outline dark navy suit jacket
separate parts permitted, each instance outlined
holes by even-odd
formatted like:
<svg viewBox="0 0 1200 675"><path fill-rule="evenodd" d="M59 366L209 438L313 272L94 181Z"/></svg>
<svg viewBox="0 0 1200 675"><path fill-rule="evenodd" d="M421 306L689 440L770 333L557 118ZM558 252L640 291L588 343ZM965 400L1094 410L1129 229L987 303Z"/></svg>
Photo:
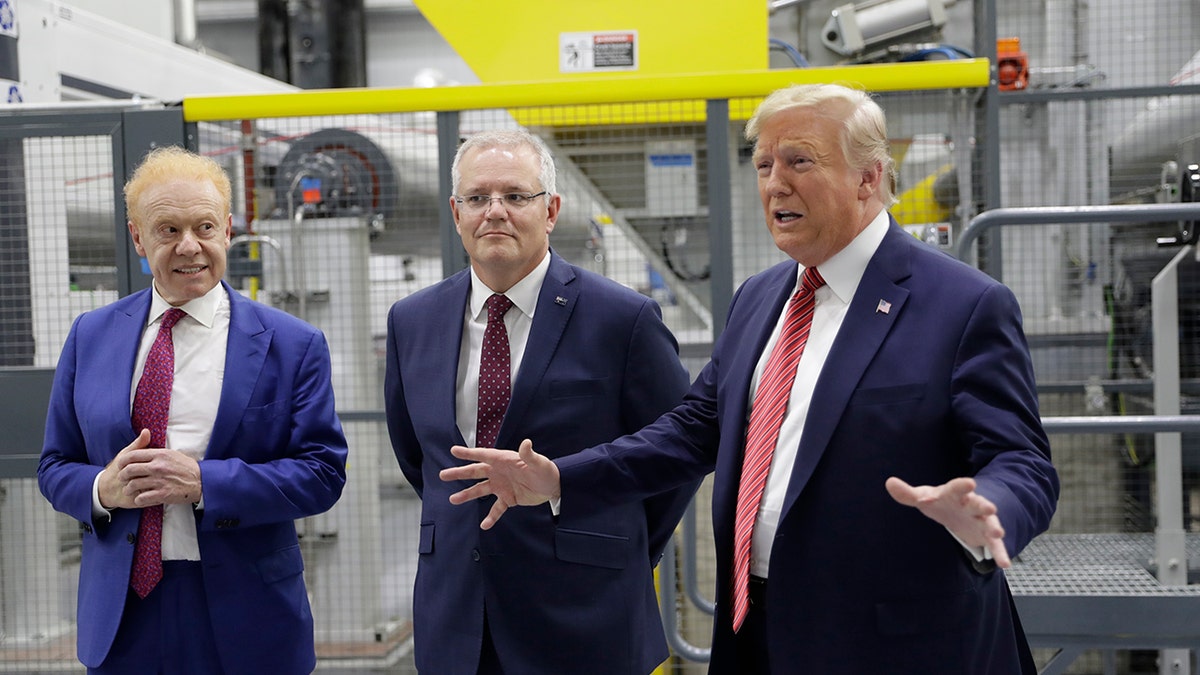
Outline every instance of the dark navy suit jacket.
<svg viewBox="0 0 1200 675"><path fill-rule="evenodd" d="M328 346L321 331L285 313L248 300L228 287L231 315L221 399L210 442L201 466L204 509L195 513L205 586L219 657L226 673L310 673L315 666L313 625L294 520L329 510L340 496L346 477L347 444L334 411ZM130 421L131 383L139 341L149 313L151 292L147 289L78 316L67 338L56 369L38 475L40 488L53 507L81 522L84 534L78 597L78 655L84 666L97 667L105 660L120 622L127 594L140 509L115 509L111 522L92 518L92 488L95 477L137 435Z"/></svg>
<svg viewBox="0 0 1200 675"><path fill-rule="evenodd" d="M422 500L418 566L413 603L416 666L420 672L439 675L476 674L486 608L490 634L507 672L527 674L645 675L668 657L654 590L653 568L699 481L656 497L593 510L577 508L570 517L553 519L549 507L511 510L494 529L484 532L478 527L492 500L470 506L451 506L447 497L469 483L445 483L438 478L439 470L464 463L450 455L450 446L465 443L456 425L456 377L471 277L466 270L395 303L389 314L385 395L390 435L399 466ZM673 337L661 321L659 308L652 300L603 277L571 265L554 253L539 296L527 344L496 446L515 449L527 437L540 453L557 458L640 429L680 402L689 382Z"/></svg>
<svg viewBox="0 0 1200 675"><path fill-rule="evenodd" d="M980 493L997 504L1009 555L1015 555L1048 525L1057 503L1058 482L1039 417L1033 372L1016 299L1005 286L906 234L893 222L864 274L817 382L773 543L766 594L767 627L773 673L1010 675L1035 672L1002 571L979 572L944 527L891 499L883 484L892 475L915 485L938 485L958 476L974 476ZM716 613L710 673L740 673L733 647L730 593L735 506L743 456L751 375L796 280L797 264L788 261L751 278L738 290L711 359L681 405L639 434L559 460L565 520L578 501L629 499L714 470L713 515L717 563Z"/></svg>

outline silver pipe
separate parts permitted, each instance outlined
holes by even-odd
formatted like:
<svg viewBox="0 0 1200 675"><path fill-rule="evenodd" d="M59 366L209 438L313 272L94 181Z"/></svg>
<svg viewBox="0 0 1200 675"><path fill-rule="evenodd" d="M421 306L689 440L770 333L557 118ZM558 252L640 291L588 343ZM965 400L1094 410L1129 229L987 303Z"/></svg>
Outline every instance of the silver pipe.
<svg viewBox="0 0 1200 675"><path fill-rule="evenodd" d="M677 594L674 581L676 573L675 539L673 535L665 547L664 554L659 566L660 574L661 612L664 630L669 644L674 653L691 662L706 662L710 660L711 649L698 647L688 642L680 633L676 613ZM663 575L663 570L670 573Z"/></svg>
<svg viewBox="0 0 1200 675"><path fill-rule="evenodd" d="M194 49L197 44L197 20L195 0L173 0L175 43Z"/></svg>

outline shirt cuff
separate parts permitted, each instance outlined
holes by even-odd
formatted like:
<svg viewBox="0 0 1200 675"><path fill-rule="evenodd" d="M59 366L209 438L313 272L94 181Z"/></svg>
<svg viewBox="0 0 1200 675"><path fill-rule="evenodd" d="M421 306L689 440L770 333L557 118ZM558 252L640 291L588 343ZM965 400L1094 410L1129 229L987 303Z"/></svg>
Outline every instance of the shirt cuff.
<svg viewBox="0 0 1200 675"><path fill-rule="evenodd" d="M953 532L948 529L947 530L958 543L963 546L967 553L973 557L977 563L992 560L992 555L990 550L982 546L972 546L967 544Z"/></svg>
<svg viewBox="0 0 1200 675"><path fill-rule="evenodd" d="M104 508L101 504L99 496L99 484L102 472L97 474L93 482L92 495L92 511L93 519L102 519L106 521L111 521L112 514L110 510Z"/></svg>
<svg viewBox="0 0 1200 675"><path fill-rule="evenodd" d="M552 512L552 516L556 517L559 516L561 507L561 497L557 498L551 498L548 502Z"/></svg>

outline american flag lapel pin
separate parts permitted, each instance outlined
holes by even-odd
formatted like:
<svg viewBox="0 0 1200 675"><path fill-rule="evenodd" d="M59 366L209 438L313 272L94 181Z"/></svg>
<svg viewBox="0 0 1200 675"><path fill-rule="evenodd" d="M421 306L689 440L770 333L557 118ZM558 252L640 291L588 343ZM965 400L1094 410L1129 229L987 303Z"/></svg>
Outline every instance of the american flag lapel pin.
<svg viewBox="0 0 1200 675"><path fill-rule="evenodd" d="M561 306L565 306L568 301L566 297L560 296L556 296L555 303Z"/></svg>
<svg viewBox="0 0 1200 675"><path fill-rule="evenodd" d="M878 304L876 308L876 313L888 314L890 311L891 303L884 300L880 299Z"/></svg>

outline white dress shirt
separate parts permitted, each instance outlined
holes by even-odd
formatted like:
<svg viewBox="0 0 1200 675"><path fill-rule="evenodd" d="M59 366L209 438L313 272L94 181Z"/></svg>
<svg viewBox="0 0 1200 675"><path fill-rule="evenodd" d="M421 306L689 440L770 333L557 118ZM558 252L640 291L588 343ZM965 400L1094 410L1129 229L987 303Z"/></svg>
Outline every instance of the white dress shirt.
<svg viewBox="0 0 1200 675"><path fill-rule="evenodd" d="M816 291L814 312L808 340L798 364L787 409L781 427L752 534L750 574L767 578L771 547L801 440L813 390L865 270L889 227L889 218L886 210L882 212L848 245L817 268L827 284ZM761 355L752 378L749 399L751 405L766 363L779 337L786 311L786 304ZM804 266L797 265L795 291L799 289Z"/></svg>
<svg viewBox="0 0 1200 675"><path fill-rule="evenodd" d="M474 446L477 428L479 368L484 334L487 323L486 301L494 292L483 283L472 268L470 272L471 288L465 312L463 338L460 347L456 386L456 422L467 446ZM510 347L510 383L514 380L519 370L530 332L538 298L550 263L550 254L548 249L545 257L530 273L504 293L515 306L506 313L504 320Z"/></svg>
<svg viewBox="0 0 1200 675"><path fill-rule="evenodd" d="M174 374L166 435L167 447L182 452L199 461L203 459L212 434L221 395L230 322L230 302L223 285L219 284L203 296L190 301L179 307L187 314L171 329L174 348ZM164 507L162 543L162 554L164 560L200 560L193 509L202 508L202 503L194 507L190 504L169 504ZM137 355L130 391L130 409L150 349L157 335L162 316L171 307L154 289L152 293L152 303ZM98 502L98 477L93 489L93 511L104 517L109 513Z"/></svg>

